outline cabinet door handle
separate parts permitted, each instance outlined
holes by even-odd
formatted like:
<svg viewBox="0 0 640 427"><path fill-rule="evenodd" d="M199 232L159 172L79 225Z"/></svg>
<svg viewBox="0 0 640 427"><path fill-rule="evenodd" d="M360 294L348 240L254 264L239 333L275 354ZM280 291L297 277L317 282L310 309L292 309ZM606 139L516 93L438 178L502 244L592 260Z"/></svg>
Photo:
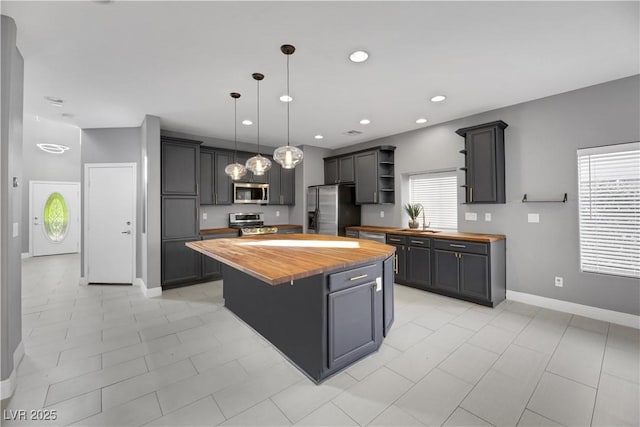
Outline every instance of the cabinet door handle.
<svg viewBox="0 0 640 427"><path fill-rule="evenodd" d="M470 187L470 202L473 202L473 187Z"/></svg>
<svg viewBox="0 0 640 427"><path fill-rule="evenodd" d="M373 195L373 199L374 203L377 203L377 192L374 192Z"/></svg>
<svg viewBox="0 0 640 427"><path fill-rule="evenodd" d="M389 238L389 241L400 242L400 239L394 238Z"/></svg>
<svg viewBox="0 0 640 427"><path fill-rule="evenodd" d="M362 275L356 276L349 279L351 281L353 281L365 278L369 275L368 274L364 274Z"/></svg>
<svg viewBox="0 0 640 427"><path fill-rule="evenodd" d="M418 244L421 245L425 243L423 241L419 241L411 240L411 243L416 244Z"/></svg>
<svg viewBox="0 0 640 427"><path fill-rule="evenodd" d="M398 274L398 256L399 255L395 254L395 257L394 262L395 260L394 270L395 274Z"/></svg>
<svg viewBox="0 0 640 427"><path fill-rule="evenodd" d="M450 247L465 248L466 248L466 245L454 244L450 244Z"/></svg>

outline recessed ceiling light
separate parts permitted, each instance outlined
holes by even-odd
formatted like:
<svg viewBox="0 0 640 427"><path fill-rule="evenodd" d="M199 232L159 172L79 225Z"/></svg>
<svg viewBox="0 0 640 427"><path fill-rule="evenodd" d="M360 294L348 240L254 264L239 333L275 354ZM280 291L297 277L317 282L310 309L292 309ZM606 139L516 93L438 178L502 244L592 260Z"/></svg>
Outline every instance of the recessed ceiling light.
<svg viewBox="0 0 640 427"><path fill-rule="evenodd" d="M61 99L56 97L50 96L45 96L44 98L49 101L54 103L58 103L62 104L64 101Z"/></svg>
<svg viewBox="0 0 640 427"><path fill-rule="evenodd" d="M319 135L315 135L314 138L319 140L322 139L323 139L323 135L317 134Z"/></svg>
<svg viewBox="0 0 640 427"><path fill-rule="evenodd" d="M286 95L281 95L279 99L283 102L290 102L294 99L290 96Z"/></svg>
<svg viewBox="0 0 640 427"><path fill-rule="evenodd" d="M368 119L362 119L361 121L360 119L360 124L361 124L365 125L370 124L370 120Z"/></svg>
<svg viewBox="0 0 640 427"><path fill-rule="evenodd" d="M70 149L68 146L57 144L45 143L41 143L36 145L42 150L49 153L56 154L61 154Z"/></svg>
<svg viewBox="0 0 640 427"><path fill-rule="evenodd" d="M368 58L368 53L364 51L354 51L354 52L350 54L349 59L353 62L360 63L366 61Z"/></svg>
<svg viewBox="0 0 640 427"><path fill-rule="evenodd" d="M438 95L434 96L430 99L432 103L433 102L441 102L445 100L446 98L446 96L442 95Z"/></svg>
<svg viewBox="0 0 640 427"><path fill-rule="evenodd" d="M428 122L426 118L420 118L416 120L416 123L421 124Z"/></svg>
<svg viewBox="0 0 640 427"><path fill-rule="evenodd" d="M254 123L250 120L246 119L242 121L242 124L248 126L253 124Z"/></svg>

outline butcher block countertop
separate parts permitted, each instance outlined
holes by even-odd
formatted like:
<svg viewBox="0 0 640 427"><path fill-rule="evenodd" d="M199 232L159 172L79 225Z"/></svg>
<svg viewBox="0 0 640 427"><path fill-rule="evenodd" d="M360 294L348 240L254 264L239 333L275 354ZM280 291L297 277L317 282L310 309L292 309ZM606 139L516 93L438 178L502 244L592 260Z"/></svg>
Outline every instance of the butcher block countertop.
<svg viewBox="0 0 640 427"><path fill-rule="evenodd" d="M373 241L335 236L311 234L273 234L269 235L246 236L238 238L226 238L188 242L187 246L193 249L265 282L270 285L278 285L331 271L343 269L369 262L374 262L386 259L394 253L394 247Z"/></svg>
<svg viewBox="0 0 640 427"><path fill-rule="evenodd" d="M239 230L235 228L212 228L208 229L200 229L200 235L212 235L219 234L234 233L238 233ZM302 228L302 225L288 224L278 224L273 226L279 229L291 229Z"/></svg>
<svg viewBox="0 0 640 427"><path fill-rule="evenodd" d="M506 239L506 235L496 234L490 234L470 233L449 231L423 232L420 228L413 230L400 229L392 227L376 226L351 226L346 228L347 230L375 232L420 237L425 237L442 239L459 240L471 241L487 243Z"/></svg>

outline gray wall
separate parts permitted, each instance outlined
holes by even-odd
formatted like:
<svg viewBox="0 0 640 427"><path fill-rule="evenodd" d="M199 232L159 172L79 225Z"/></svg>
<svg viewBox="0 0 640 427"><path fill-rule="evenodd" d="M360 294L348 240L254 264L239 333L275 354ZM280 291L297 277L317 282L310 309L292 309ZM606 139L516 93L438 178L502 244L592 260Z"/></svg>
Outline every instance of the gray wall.
<svg viewBox="0 0 640 427"><path fill-rule="evenodd" d="M30 252L29 241L30 230L29 209L29 181L33 180L42 181L63 181L80 182L81 174L81 165L80 128L66 123L58 122L25 114L24 119L23 158L27 161L23 161L22 211L22 222L24 226L22 236L22 253ZM63 154L53 154L45 152L37 147L37 143L52 143L65 145L71 148Z"/></svg>
<svg viewBox="0 0 640 427"><path fill-rule="evenodd" d="M507 234L507 289L636 315L640 314L640 290L638 280L580 272L579 262L576 149L640 140L640 76L630 77L505 108L333 151L337 154L378 145L396 145L396 203L392 206L363 206L362 213L363 224L405 227L408 218L401 209L408 196L408 173L463 167L464 159L458 152L463 146L463 139L453 132L459 128L497 120L504 120L509 126L505 131L506 173L506 205L459 205L458 229L462 231ZM565 191L570 199L567 203L535 204L521 204L523 194L527 193L530 199L561 199ZM527 213L540 213L540 223L527 223ZM479 221L465 221L465 212L477 212ZM564 288L554 287L554 276L563 276ZM492 222L484 222L484 213L492 213ZM458 200L463 202L464 194L460 190ZM380 218L380 210L385 210L385 219ZM463 184L464 176L459 174L459 183Z"/></svg>
<svg viewBox="0 0 640 427"><path fill-rule="evenodd" d="M161 172L160 163L161 152L160 141L160 118L147 115L144 120L141 129L141 169L142 179L139 186L141 190L138 196L142 199L142 211L143 222L139 227L141 234L141 258L140 262L142 270L138 274L148 288L161 287L161 202L160 198L161 186L160 176ZM146 181L145 176L144 163L145 155L147 159Z"/></svg>
<svg viewBox="0 0 640 427"><path fill-rule="evenodd" d="M142 199L141 194L142 170L140 161L142 133L141 128L107 128L103 129L82 129L81 134L82 151L81 156L82 201L84 198L84 166L88 163L137 163L138 192L137 196L136 241L136 275L140 276L142 269L142 238L141 234L142 214ZM84 242L81 238L81 275L84 275ZM84 203L83 203L82 222L84 231Z"/></svg>
<svg viewBox="0 0 640 427"><path fill-rule="evenodd" d="M14 20L2 14L0 22L0 91L1 95L0 114L0 352L1 356L0 371L0 379L5 380L9 378L14 369L13 356L22 339L21 312L21 237L13 234L14 226L21 232L22 212L22 189L19 187L24 185L22 171L23 82L24 66L23 58L16 46L16 26ZM19 185L16 189L13 185L14 176L18 179Z"/></svg>

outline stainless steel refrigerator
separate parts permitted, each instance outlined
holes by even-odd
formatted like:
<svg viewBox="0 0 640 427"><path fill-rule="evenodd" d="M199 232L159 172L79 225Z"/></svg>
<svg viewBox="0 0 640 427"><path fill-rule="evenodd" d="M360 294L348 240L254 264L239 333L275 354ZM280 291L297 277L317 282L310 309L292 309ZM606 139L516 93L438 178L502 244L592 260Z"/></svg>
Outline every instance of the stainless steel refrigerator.
<svg viewBox="0 0 640 427"><path fill-rule="evenodd" d="M307 208L308 216L307 233L318 234L338 235L345 236L345 227L360 225L361 217L361 211L360 206L355 204L355 187L352 185L338 184L336 185L331 185L309 186L307 192Z"/></svg>

